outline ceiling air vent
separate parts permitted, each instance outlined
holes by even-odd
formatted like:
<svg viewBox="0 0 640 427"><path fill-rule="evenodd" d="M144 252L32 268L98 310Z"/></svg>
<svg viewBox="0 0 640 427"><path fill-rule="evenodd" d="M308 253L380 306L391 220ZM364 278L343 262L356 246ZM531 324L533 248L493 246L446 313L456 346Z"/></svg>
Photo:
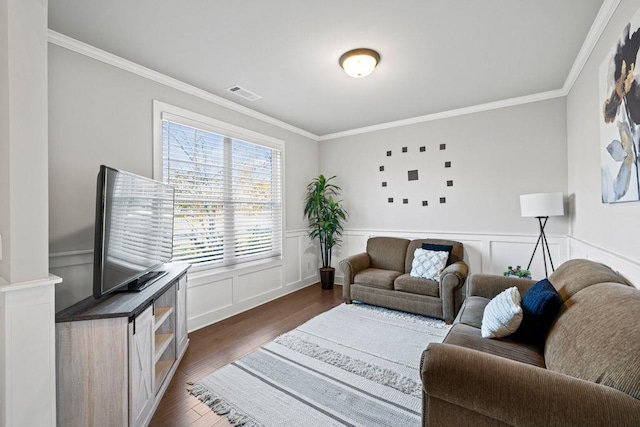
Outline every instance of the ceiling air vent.
<svg viewBox="0 0 640 427"><path fill-rule="evenodd" d="M261 96L254 93L246 89L236 85L226 89L228 91L237 95L249 101L254 101L262 98L261 97Z"/></svg>

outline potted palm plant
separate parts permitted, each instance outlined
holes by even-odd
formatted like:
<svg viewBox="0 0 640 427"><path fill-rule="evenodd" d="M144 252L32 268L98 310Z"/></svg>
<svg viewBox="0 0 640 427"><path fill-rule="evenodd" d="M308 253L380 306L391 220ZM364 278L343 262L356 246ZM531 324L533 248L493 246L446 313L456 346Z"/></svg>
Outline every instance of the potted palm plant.
<svg viewBox="0 0 640 427"><path fill-rule="evenodd" d="M322 289L333 289L335 274L335 268L331 267L332 248L340 243L343 229L343 222L346 218L346 212L341 205L341 200L335 200L339 195L341 188L330 182L335 176L326 178L321 174L307 185L307 190L305 201L304 215L309 221L309 234L310 238L319 240L322 263L320 270Z"/></svg>

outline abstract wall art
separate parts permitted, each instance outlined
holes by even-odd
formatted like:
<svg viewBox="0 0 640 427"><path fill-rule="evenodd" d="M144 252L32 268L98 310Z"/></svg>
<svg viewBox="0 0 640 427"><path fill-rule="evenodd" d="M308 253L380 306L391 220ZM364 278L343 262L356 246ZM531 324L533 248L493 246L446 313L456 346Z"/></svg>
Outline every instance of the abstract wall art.
<svg viewBox="0 0 640 427"><path fill-rule="evenodd" d="M429 206L429 196L439 201L440 205L447 203L446 197L442 197L442 193L451 194L449 187L453 187L453 180L444 178L451 173L452 162L447 160L442 163L443 158L448 158L448 153L434 154L434 150L443 151L447 150L447 143L432 144L429 154L427 146L423 145L417 147L418 156L405 156L401 154L415 153L415 147L405 146L400 147L401 155L392 157L392 150L386 150L386 160L384 165L378 164L380 175L385 181L381 181L382 192L387 199L387 203L394 203L394 198L389 195L397 195L398 201L402 200L402 205L421 204L424 208ZM444 165L446 172L439 169ZM411 170L407 167L418 167ZM397 179L404 175L404 179ZM423 199L426 195L427 199Z"/></svg>
<svg viewBox="0 0 640 427"><path fill-rule="evenodd" d="M600 136L602 197L602 203L614 203L640 200L640 160L638 156L640 149L640 76L635 76L640 40L640 12L638 10L624 29L620 38L600 66L599 78L600 84L599 97L601 109L600 118Z"/></svg>

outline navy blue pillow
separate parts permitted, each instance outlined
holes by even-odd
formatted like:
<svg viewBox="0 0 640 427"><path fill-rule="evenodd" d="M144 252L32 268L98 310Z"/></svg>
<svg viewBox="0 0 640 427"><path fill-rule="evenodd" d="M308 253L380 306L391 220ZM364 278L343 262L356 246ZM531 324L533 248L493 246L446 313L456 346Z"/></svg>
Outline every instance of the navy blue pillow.
<svg viewBox="0 0 640 427"><path fill-rule="evenodd" d="M445 251L449 253L446 264L448 266L450 262L451 254L453 247L452 245L445 245L437 244L423 243L422 245L422 249L426 250L437 251Z"/></svg>
<svg viewBox="0 0 640 427"><path fill-rule="evenodd" d="M521 301L521 305L523 312L523 318L520 326L514 335L514 338L520 341L543 346L547 334L559 312L562 302L561 298L554 287L547 279L543 279L530 288L524 295Z"/></svg>

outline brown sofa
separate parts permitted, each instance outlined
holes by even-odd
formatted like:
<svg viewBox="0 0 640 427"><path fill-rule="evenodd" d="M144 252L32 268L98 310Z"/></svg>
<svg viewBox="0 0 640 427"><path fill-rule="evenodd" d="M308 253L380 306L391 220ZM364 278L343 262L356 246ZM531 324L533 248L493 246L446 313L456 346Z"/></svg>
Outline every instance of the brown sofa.
<svg viewBox="0 0 640 427"><path fill-rule="evenodd" d="M521 343L511 339L482 339L480 331L483 312L490 299L508 287L517 286L522 296L535 282L529 280L485 275L471 275L467 284L467 297L450 331L442 344L430 344L423 354L421 372L424 389L423 398L423 426L438 426L505 426L592 426L640 426L640 290L632 286L607 266L586 260L571 260L562 265L548 278L564 302L547 336L543 347Z"/></svg>
<svg viewBox="0 0 640 427"><path fill-rule="evenodd" d="M469 270L463 259L463 244L454 241L431 239L410 240L390 237L375 237L368 239L366 252L343 259L339 264L344 276L343 287L343 295L346 303L356 300L366 303L442 319L451 324L463 300L463 287ZM449 261L438 282L410 276L415 249L420 248L423 243L453 246Z"/></svg>

